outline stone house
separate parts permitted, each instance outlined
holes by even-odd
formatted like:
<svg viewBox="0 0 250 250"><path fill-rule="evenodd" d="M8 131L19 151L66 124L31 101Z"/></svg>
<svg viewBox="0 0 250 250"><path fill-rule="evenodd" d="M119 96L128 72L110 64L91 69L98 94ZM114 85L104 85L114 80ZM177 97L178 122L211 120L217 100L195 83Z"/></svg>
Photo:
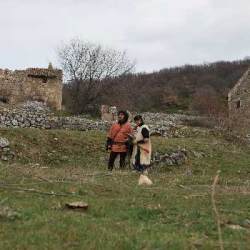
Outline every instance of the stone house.
<svg viewBox="0 0 250 250"><path fill-rule="evenodd" d="M61 109L62 95L62 70L56 69L49 67L48 69L44 68L29 68L25 70L17 70L13 71L6 69L0 69L0 102L13 105L30 100L39 101L45 103L49 107L53 109L59 110Z"/></svg>
<svg viewBox="0 0 250 250"><path fill-rule="evenodd" d="M231 113L235 111L245 111L250 108L250 67L245 73L239 80L236 84L228 94L228 100L229 112Z"/></svg>

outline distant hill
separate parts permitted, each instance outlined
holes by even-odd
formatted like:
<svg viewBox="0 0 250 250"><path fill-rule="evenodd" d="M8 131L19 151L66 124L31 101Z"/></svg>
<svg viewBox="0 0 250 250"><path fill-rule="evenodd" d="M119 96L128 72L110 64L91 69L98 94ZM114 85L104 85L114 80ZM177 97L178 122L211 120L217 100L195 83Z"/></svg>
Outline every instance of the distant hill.
<svg viewBox="0 0 250 250"><path fill-rule="evenodd" d="M212 63L206 63L198 65L187 65L162 69L151 73L138 73L120 79L120 83L117 84L115 88L110 90L110 93L100 100L99 99L97 104L104 104L114 105L120 108L126 108L131 110L146 111L159 111L176 112L179 110L186 110L192 107L196 101L196 97L201 94L206 95L210 95L219 99L223 99L226 104L226 95L250 66L250 57L243 60L231 61L220 61ZM69 99L69 95L64 90L64 101Z"/></svg>
<svg viewBox="0 0 250 250"><path fill-rule="evenodd" d="M134 75L133 80L133 92L136 96L136 105L140 109L153 109L151 108L162 109L164 99L163 95L166 90L171 95L176 95L180 107L187 108L192 102L196 94L203 92L211 93L219 98L225 98L228 92L236 83L239 79L250 66L250 59L247 60L241 60L229 62L230 61L222 61L211 63L205 63L201 65L186 65L178 67L168 68L163 69L157 72L151 73L150 74L142 73ZM130 99L134 100L135 98Z"/></svg>

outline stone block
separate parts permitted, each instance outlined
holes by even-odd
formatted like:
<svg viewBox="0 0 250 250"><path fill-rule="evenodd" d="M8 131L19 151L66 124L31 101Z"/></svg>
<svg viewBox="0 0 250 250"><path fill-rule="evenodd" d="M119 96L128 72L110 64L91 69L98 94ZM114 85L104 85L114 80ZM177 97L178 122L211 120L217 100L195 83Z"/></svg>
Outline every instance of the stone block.
<svg viewBox="0 0 250 250"><path fill-rule="evenodd" d="M109 113L109 106L107 105L102 105L101 108L101 114L105 113Z"/></svg>
<svg viewBox="0 0 250 250"><path fill-rule="evenodd" d="M10 143L9 143L8 139L4 138L0 138L0 148L4 148L9 146Z"/></svg>
<svg viewBox="0 0 250 250"><path fill-rule="evenodd" d="M109 113L104 113L103 115L102 113L101 120L106 121L113 121L114 119L114 118L113 114Z"/></svg>

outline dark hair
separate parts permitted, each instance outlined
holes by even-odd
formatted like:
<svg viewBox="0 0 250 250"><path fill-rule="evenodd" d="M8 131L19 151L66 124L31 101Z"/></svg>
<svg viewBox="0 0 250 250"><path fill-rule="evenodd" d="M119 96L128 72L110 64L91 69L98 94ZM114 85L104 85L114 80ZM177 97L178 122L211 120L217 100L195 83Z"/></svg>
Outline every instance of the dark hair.
<svg viewBox="0 0 250 250"><path fill-rule="evenodd" d="M122 123L126 123L128 120L129 116L126 110L122 110L118 111L118 116L121 112L124 116L124 118L122 122Z"/></svg>
<svg viewBox="0 0 250 250"><path fill-rule="evenodd" d="M134 117L134 121L142 120L141 121L143 124L143 119L141 115L137 115Z"/></svg>

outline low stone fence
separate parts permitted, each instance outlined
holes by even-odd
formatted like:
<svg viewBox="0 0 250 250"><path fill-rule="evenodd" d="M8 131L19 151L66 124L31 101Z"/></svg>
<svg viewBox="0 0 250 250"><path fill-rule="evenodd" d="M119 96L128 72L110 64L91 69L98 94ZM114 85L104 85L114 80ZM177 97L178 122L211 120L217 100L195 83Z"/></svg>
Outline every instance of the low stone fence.
<svg viewBox="0 0 250 250"><path fill-rule="evenodd" d="M105 130L105 131L109 129L111 123L106 121L94 122L90 120L84 118L74 117L57 117L52 114L42 110L36 110L14 109L10 110L5 108L0 109L0 127L10 127L15 128L19 127L26 128L51 129L55 129L78 130L82 131L95 130Z"/></svg>
<svg viewBox="0 0 250 250"><path fill-rule="evenodd" d="M0 107L0 127L10 127L15 128L19 127L24 128L52 129L56 129L75 130L84 131L95 130L108 131L112 123L113 122L107 121L100 121L102 120L96 122L85 118L73 117L57 117L52 115L54 114L45 109L31 109L27 108L15 109L11 109ZM142 115L145 119L145 121L149 126L152 135L156 135L170 137L178 137L178 133L175 128L179 126L186 120L194 119L193 117L189 117L180 115L170 115L163 113L154 114L152 113L143 113ZM136 124L132 124L133 126Z"/></svg>

